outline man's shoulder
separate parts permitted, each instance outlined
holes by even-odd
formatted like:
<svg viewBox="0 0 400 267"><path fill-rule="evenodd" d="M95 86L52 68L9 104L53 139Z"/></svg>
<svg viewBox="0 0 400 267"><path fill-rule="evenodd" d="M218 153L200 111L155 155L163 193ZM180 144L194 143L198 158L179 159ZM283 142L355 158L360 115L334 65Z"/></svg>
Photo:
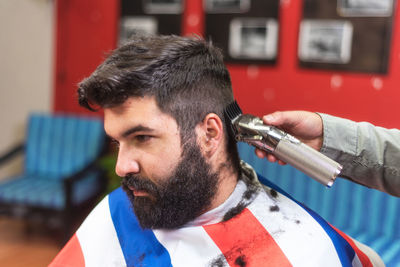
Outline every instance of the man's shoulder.
<svg viewBox="0 0 400 267"><path fill-rule="evenodd" d="M257 174L259 180L261 184L262 189L262 193L258 197L252 204L254 206L259 206L264 208L260 213L267 217L271 216L271 212L279 214L280 213L285 213L285 217L287 218L288 214L292 214L294 220L298 225L298 218L305 218L308 222L313 221L316 223L314 227L322 227L326 231L328 227L330 229L331 227L321 216L308 207L302 203L298 201L289 194L266 178L262 176ZM269 207L266 211L265 207Z"/></svg>
<svg viewBox="0 0 400 267"><path fill-rule="evenodd" d="M275 184L265 177L257 173L257 177L259 182L261 183L264 188L265 189L269 189L272 195L273 194L279 193L287 197L292 200L294 200L294 198L289 194L281 188Z"/></svg>
<svg viewBox="0 0 400 267"><path fill-rule="evenodd" d="M311 261L318 259L318 255L323 255L323 259L329 259L330 262L336 262L338 266L347 262L359 261L366 264L370 263L369 255L364 255L365 251L360 249L347 235L333 227L318 214L298 201L264 177L258 175L258 179L263 185L263 192L253 202L248 208L252 214L280 247L285 253L287 257L292 258L293 262L297 260L296 255L301 254ZM304 243L304 246L297 246ZM292 244L297 244L293 247L292 248Z"/></svg>
<svg viewBox="0 0 400 267"><path fill-rule="evenodd" d="M117 190L104 197L90 213L71 239L59 253L50 265L55 267L60 266L122 266L126 265L122 249L120 247L118 235L115 229L113 220L110 212L110 208L109 204L111 199L115 199L120 193L118 189Z"/></svg>

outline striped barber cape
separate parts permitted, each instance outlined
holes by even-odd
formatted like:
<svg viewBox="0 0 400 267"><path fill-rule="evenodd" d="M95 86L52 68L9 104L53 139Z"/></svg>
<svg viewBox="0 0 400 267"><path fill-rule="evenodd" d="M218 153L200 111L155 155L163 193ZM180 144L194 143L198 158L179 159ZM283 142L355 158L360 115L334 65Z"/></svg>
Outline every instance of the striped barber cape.
<svg viewBox="0 0 400 267"><path fill-rule="evenodd" d="M315 213L295 201L272 185L264 186L258 182L253 197L249 197L249 186L241 180L229 198L220 206L202 215L192 222L176 230L143 230L139 225L124 191L120 188L108 195L90 214L72 238L60 252L50 265L51 267L110 266L190 266L253 266L257 267L264 266L372 266L370 259L354 243L349 237L335 229ZM238 213L229 219L222 220L227 212L242 206Z"/></svg>

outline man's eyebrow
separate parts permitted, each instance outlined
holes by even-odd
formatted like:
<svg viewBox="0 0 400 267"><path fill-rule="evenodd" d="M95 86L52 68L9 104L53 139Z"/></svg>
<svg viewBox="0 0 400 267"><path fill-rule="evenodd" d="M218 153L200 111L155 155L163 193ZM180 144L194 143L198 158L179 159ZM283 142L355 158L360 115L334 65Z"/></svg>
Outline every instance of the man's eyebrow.
<svg viewBox="0 0 400 267"><path fill-rule="evenodd" d="M147 132L151 132L155 130L153 129L142 125L139 125L135 126L131 128L130 128L122 133L122 137L126 138L127 137L132 134L136 132L142 131Z"/></svg>

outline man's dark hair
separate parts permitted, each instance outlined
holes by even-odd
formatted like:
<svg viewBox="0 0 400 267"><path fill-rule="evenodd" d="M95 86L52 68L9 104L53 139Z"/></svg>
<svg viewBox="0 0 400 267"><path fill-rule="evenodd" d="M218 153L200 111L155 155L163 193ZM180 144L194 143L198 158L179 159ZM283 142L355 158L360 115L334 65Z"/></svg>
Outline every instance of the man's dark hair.
<svg viewBox="0 0 400 267"><path fill-rule="evenodd" d="M83 80L79 85L78 93L80 105L94 111L95 107L108 108L120 105L130 97L139 97L150 96L155 97L156 102L161 111L170 115L176 120L183 140L193 136L195 126L204 119L207 114L216 113L224 123L223 109L234 100L229 72L224 64L221 51L210 43L198 37L183 37L171 35L167 36L145 35L136 35L129 42L114 50L94 72L91 76ZM225 134L228 138L227 147L228 155L237 171L239 163L235 141L227 134L224 122Z"/></svg>

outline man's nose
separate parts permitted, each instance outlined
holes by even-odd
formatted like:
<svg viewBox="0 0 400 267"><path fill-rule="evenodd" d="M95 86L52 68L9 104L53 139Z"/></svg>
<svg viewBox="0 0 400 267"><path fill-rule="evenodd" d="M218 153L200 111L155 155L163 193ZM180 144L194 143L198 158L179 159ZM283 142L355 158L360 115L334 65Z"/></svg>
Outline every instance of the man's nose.
<svg viewBox="0 0 400 267"><path fill-rule="evenodd" d="M131 173L135 174L139 172L139 164L137 160L133 157L133 153L129 153L126 151L120 149L118 153L118 156L116 165L115 170L117 175L121 177L125 177L126 175Z"/></svg>

